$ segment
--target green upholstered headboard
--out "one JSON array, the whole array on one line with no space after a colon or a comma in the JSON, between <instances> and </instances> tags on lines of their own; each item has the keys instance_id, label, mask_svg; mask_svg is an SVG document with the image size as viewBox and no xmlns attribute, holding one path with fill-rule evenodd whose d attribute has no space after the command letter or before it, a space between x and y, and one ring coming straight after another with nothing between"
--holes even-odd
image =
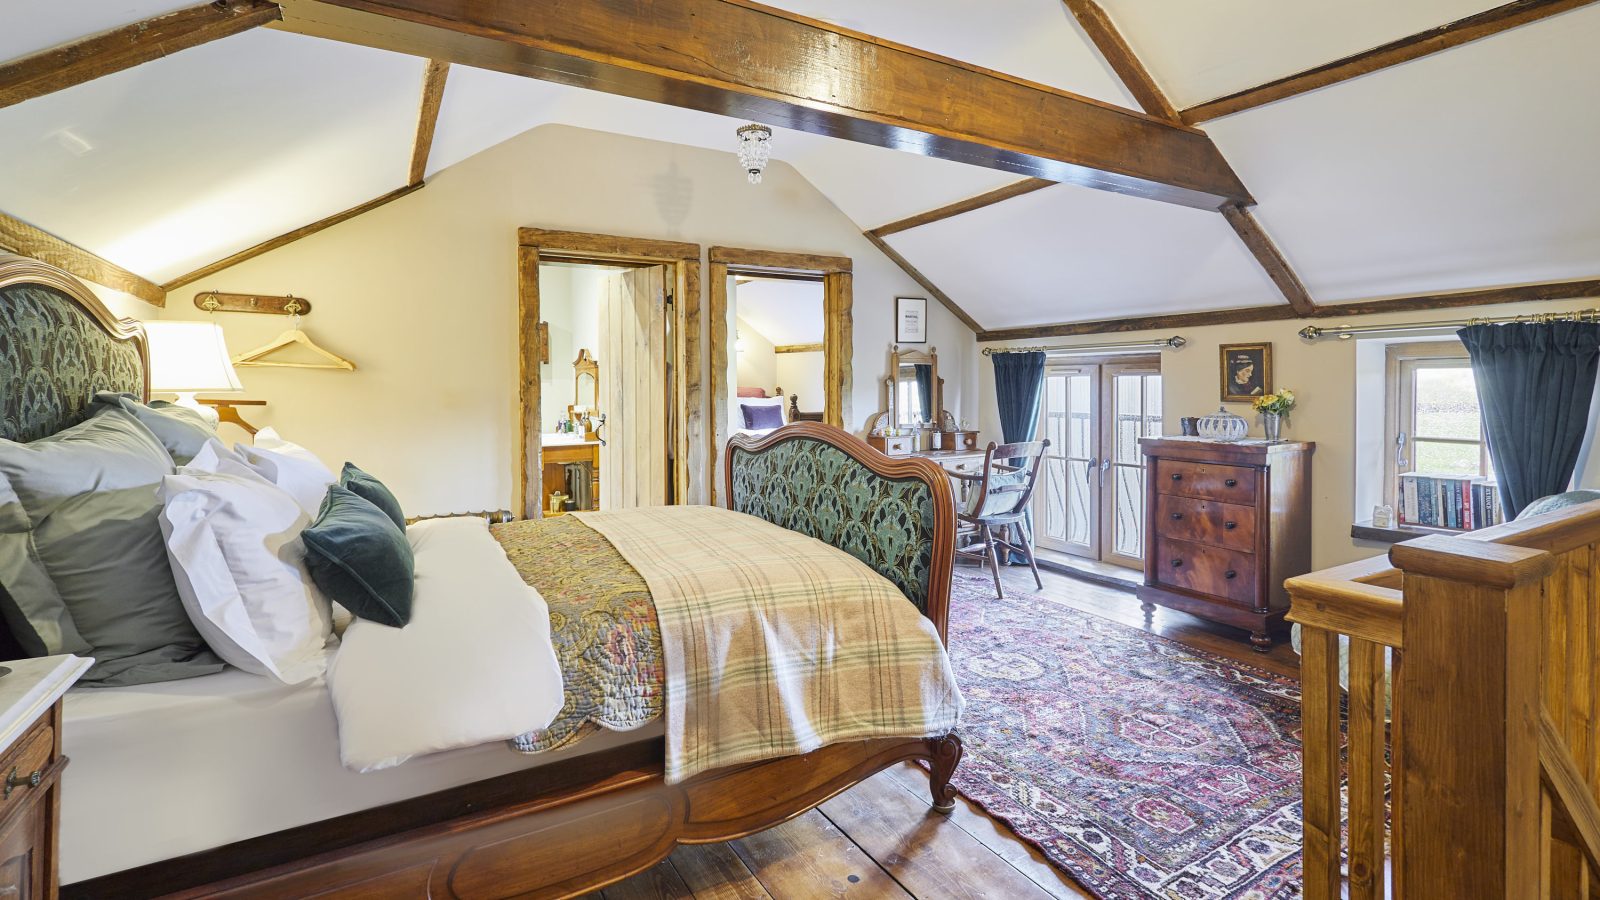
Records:
<instances>
[{"instance_id":1,"label":"green upholstered headboard","mask_svg":"<svg viewBox=\"0 0 1600 900\"><path fill-rule=\"evenodd\" d=\"M729 507L826 542L853 555L895 584L945 634L955 534L955 508L949 478L937 465L927 460L888 457L843 430L819 423L797 422L763 437L735 436L728 445L725 461Z\"/></svg>"},{"instance_id":2,"label":"green upholstered headboard","mask_svg":"<svg viewBox=\"0 0 1600 900\"><path fill-rule=\"evenodd\" d=\"M70 274L30 259L0 252L0 438L30 442L80 422L93 396L98 391L125 392L148 398L148 354L143 328L136 321L116 318L89 289Z\"/></svg>"}]
</instances>

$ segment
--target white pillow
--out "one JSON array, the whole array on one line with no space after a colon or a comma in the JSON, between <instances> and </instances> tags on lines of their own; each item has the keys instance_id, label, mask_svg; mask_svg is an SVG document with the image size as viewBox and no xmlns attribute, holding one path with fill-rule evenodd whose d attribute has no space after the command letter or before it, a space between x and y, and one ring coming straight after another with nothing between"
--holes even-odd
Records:
<instances>
[{"instance_id":1,"label":"white pillow","mask_svg":"<svg viewBox=\"0 0 1600 900\"><path fill-rule=\"evenodd\" d=\"M270 429L264 429L257 436L258 443L262 435L270 432L269 447L238 444L234 448L240 458L252 469L273 484L289 493L313 519L318 513L329 486L338 479L314 454L302 447L282 440Z\"/></svg>"},{"instance_id":2,"label":"white pillow","mask_svg":"<svg viewBox=\"0 0 1600 900\"><path fill-rule=\"evenodd\" d=\"M248 672L295 685L324 673L332 628L329 603L314 587L304 565L304 547L300 535L310 519L293 497L237 461L226 457L233 455L213 440L197 455L193 463L164 478L159 493L163 503L160 521L178 592L191 621L215 653L226 662Z\"/></svg>"},{"instance_id":3,"label":"white pillow","mask_svg":"<svg viewBox=\"0 0 1600 900\"><path fill-rule=\"evenodd\" d=\"M755 398L743 397L737 399L737 403L740 407L747 406L776 406L780 409L783 424L789 424L788 415L788 402L785 397L763 398ZM747 429L743 414L742 409L737 409L733 412L737 418L732 424L734 430Z\"/></svg>"}]
</instances>

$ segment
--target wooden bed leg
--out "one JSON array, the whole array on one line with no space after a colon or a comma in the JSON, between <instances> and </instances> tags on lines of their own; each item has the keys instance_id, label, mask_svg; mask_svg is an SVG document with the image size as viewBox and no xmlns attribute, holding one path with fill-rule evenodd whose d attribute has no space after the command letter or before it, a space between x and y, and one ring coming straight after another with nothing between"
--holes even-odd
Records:
<instances>
[{"instance_id":1,"label":"wooden bed leg","mask_svg":"<svg viewBox=\"0 0 1600 900\"><path fill-rule=\"evenodd\" d=\"M957 734L952 733L940 738L932 738L928 740L931 753L930 760L930 786L934 810L947 815L954 810L957 793L950 783L963 753L962 742Z\"/></svg>"}]
</instances>

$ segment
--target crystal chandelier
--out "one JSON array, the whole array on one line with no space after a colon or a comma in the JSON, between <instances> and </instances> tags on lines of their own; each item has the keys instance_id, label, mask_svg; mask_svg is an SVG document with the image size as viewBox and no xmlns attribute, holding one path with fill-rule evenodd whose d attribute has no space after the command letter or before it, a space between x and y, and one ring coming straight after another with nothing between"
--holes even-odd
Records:
<instances>
[{"instance_id":1,"label":"crystal chandelier","mask_svg":"<svg viewBox=\"0 0 1600 900\"><path fill-rule=\"evenodd\" d=\"M741 165L745 170L750 183L757 184L761 183L764 170L770 158L772 131L768 126L757 124L748 124L736 130L739 141L738 157Z\"/></svg>"}]
</instances>

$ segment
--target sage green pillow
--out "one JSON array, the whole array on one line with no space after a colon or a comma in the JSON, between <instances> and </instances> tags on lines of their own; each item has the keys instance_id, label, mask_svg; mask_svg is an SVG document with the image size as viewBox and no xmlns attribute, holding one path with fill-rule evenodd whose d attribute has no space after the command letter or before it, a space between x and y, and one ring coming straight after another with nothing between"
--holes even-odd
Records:
<instances>
[{"instance_id":1,"label":"sage green pillow","mask_svg":"<svg viewBox=\"0 0 1600 900\"><path fill-rule=\"evenodd\" d=\"M162 505L155 492L163 477L173 471L172 459L157 438L132 413L102 404L85 422L26 445L0 439L0 477L29 522L27 532L9 531L0 536L0 581L10 599L6 620L25 619L31 627L18 633L25 650L43 655L70 652L93 656L97 661L81 681L86 685L111 686L170 680L220 671L223 663L208 650L186 614L174 583L158 518ZM6 504L8 529L20 524L13 507ZM75 626L75 636L59 626L63 620ZM43 610L56 615L54 632Z\"/></svg>"},{"instance_id":2,"label":"sage green pillow","mask_svg":"<svg viewBox=\"0 0 1600 900\"><path fill-rule=\"evenodd\" d=\"M316 520L300 534L306 549L305 562L314 583L331 600L343 606L355 616L395 627L404 627L410 620L415 584L414 555L406 535L383 510L347 488L335 484L330 486Z\"/></svg>"},{"instance_id":3,"label":"sage green pillow","mask_svg":"<svg viewBox=\"0 0 1600 900\"><path fill-rule=\"evenodd\" d=\"M397 499L379 480L357 467L353 463L347 462L343 466L339 484L376 506L386 514L403 532L406 526L406 517Z\"/></svg>"},{"instance_id":4,"label":"sage green pillow","mask_svg":"<svg viewBox=\"0 0 1600 900\"><path fill-rule=\"evenodd\" d=\"M94 404L119 408L132 415L148 428L167 451L177 466L188 465L207 441L216 437L216 430L201 414L189 408L157 400L147 405L131 394L106 392L100 392L95 395Z\"/></svg>"}]
</instances>

